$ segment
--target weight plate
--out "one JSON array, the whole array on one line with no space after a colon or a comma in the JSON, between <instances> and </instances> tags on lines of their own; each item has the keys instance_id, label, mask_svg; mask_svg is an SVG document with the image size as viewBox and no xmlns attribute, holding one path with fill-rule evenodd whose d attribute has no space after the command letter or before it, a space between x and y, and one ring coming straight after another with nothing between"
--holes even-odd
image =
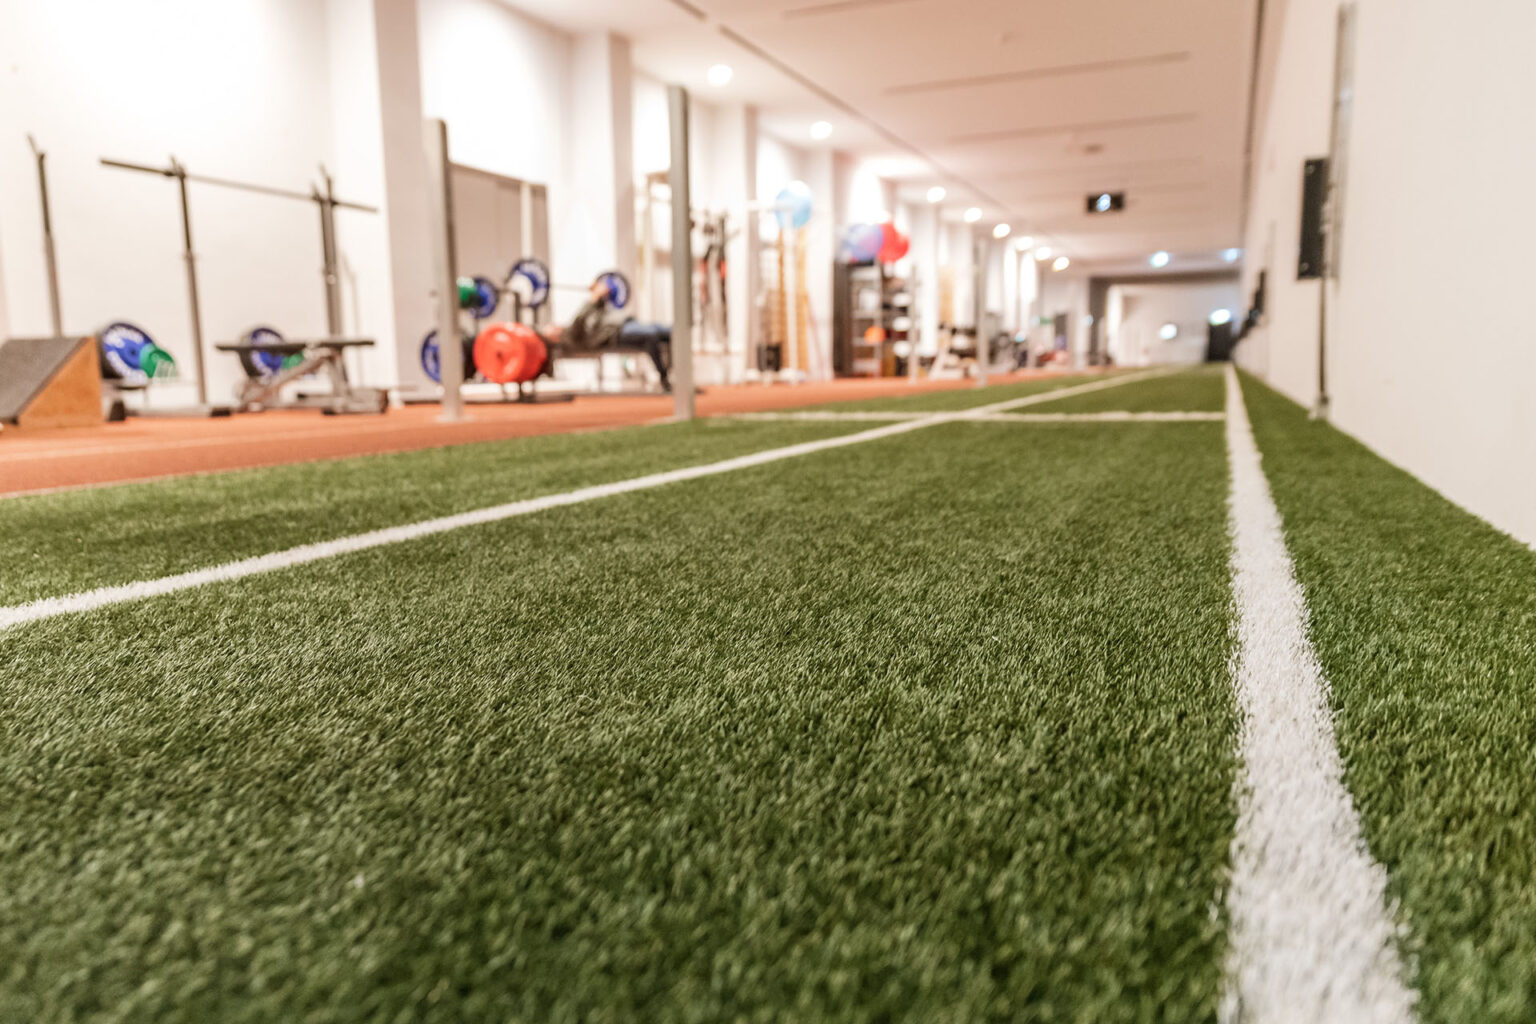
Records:
<instances>
[{"instance_id":1,"label":"weight plate","mask_svg":"<svg viewBox=\"0 0 1536 1024\"><path fill-rule=\"evenodd\" d=\"M145 375L151 378L172 378L177 376L177 368L174 360L169 353L150 342L140 354L140 366Z\"/></svg>"},{"instance_id":2,"label":"weight plate","mask_svg":"<svg viewBox=\"0 0 1536 1024\"><path fill-rule=\"evenodd\" d=\"M546 304L549 297L551 282L549 268L543 261L535 257L526 257L514 263L508 273L505 285L519 296L523 306L529 309L538 309Z\"/></svg>"},{"instance_id":3,"label":"weight plate","mask_svg":"<svg viewBox=\"0 0 1536 1024\"><path fill-rule=\"evenodd\" d=\"M125 322L113 322L100 331L98 335L103 375L110 379L143 380L146 375L141 364L144 351L155 344L145 331L135 325Z\"/></svg>"},{"instance_id":4,"label":"weight plate","mask_svg":"<svg viewBox=\"0 0 1536 1024\"><path fill-rule=\"evenodd\" d=\"M437 333L435 328L425 336L421 344L419 355L420 364L427 377L435 383L441 383L441 356L437 340ZM464 353L462 365L466 381L474 377L473 354L473 337L465 334L462 339Z\"/></svg>"},{"instance_id":5,"label":"weight plate","mask_svg":"<svg viewBox=\"0 0 1536 1024\"><path fill-rule=\"evenodd\" d=\"M283 368L283 355L279 353L259 351L240 351L238 355L243 370L249 378L257 379L277 375ZM263 325L250 328L241 338L242 343L254 345L279 344L285 340L279 331L268 326Z\"/></svg>"},{"instance_id":6,"label":"weight plate","mask_svg":"<svg viewBox=\"0 0 1536 1024\"><path fill-rule=\"evenodd\" d=\"M469 307L475 319L480 320L487 319L494 315L500 303L500 289L490 279L477 275L473 280L475 291L475 302Z\"/></svg>"},{"instance_id":7,"label":"weight plate","mask_svg":"<svg viewBox=\"0 0 1536 1024\"><path fill-rule=\"evenodd\" d=\"M624 309L630 300L631 290L629 281L620 271L611 270L599 275L594 282L602 284L606 289L610 304L617 309Z\"/></svg>"}]
</instances>

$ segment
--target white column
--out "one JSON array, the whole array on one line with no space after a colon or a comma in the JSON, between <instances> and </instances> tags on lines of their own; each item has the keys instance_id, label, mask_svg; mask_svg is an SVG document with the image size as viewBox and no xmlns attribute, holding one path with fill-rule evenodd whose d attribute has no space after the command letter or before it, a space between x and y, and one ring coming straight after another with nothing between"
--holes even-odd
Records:
<instances>
[{"instance_id":1,"label":"white column","mask_svg":"<svg viewBox=\"0 0 1536 1024\"><path fill-rule=\"evenodd\" d=\"M632 68L629 41L606 31L579 35L573 42L569 81L569 122L574 128L567 135L563 197L555 217L552 276L559 282L587 282L605 270L617 268L632 280L636 280L635 195L632 135ZM557 321L568 318L585 299L581 294L556 290L554 314Z\"/></svg>"},{"instance_id":2,"label":"white column","mask_svg":"<svg viewBox=\"0 0 1536 1024\"><path fill-rule=\"evenodd\" d=\"M803 179L813 196L813 215L807 229L807 290L810 307L810 368L812 379L831 379L832 339L833 261L836 255L837 236L834 209L834 153L830 150L811 150L806 155Z\"/></svg>"},{"instance_id":3,"label":"white column","mask_svg":"<svg viewBox=\"0 0 1536 1024\"><path fill-rule=\"evenodd\" d=\"M1021 322L1019 314L1019 262L1017 249L1010 239L1001 246L1003 296L1002 313L1002 328L1011 338L1017 331Z\"/></svg>"},{"instance_id":4,"label":"white column","mask_svg":"<svg viewBox=\"0 0 1536 1024\"><path fill-rule=\"evenodd\" d=\"M929 355L936 354L938 346L940 302L940 282L939 278L941 225L938 204L928 204L915 219L912 241L919 282L919 344L916 351Z\"/></svg>"},{"instance_id":5,"label":"white column","mask_svg":"<svg viewBox=\"0 0 1536 1024\"><path fill-rule=\"evenodd\" d=\"M427 382L419 366L419 343L433 323L431 247L427 171L423 146L417 3L413 0L328 0L326 12L331 85L330 108L334 145L331 167L340 197L380 205L379 216L338 210L337 232L341 266L344 331L374 338L378 347L365 358L369 383L423 385Z\"/></svg>"},{"instance_id":6,"label":"white column","mask_svg":"<svg viewBox=\"0 0 1536 1024\"><path fill-rule=\"evenodd\" d=\"M756 199L757 181L757 109L749 105L728 105L718 109L715 116L717 150L715 160L716 190L728 215L727 268L726 298L729 347L727 382L739 381L754 359L756 311L752 301L757 294L760 263L756 213L751 208Z\"/></svg>"}]
</instances>

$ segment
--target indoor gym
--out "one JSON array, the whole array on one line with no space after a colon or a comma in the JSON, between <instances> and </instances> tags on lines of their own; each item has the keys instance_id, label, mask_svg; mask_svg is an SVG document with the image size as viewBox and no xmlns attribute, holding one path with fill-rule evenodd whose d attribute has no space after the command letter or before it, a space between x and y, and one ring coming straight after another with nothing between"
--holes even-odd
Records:
<instances>
[{"instance_id":1,"label":"indoor gym","mask_svg":"<svg viewBox=\"0 0 1536 1024\"><path fill-rule=\"evenodd\" d=\"M1536 1019L1536 691L1536 353L1515 294L1528 276L1530 207L1491 199L1536 170L1536 154L1485 94L1532 95L1536 11L1512 0L1181 0L1054 5L890 0L806 4L637 0L0 1L0 619L0 1021L1525 1021Z\"/></svg>"}]
</instances>

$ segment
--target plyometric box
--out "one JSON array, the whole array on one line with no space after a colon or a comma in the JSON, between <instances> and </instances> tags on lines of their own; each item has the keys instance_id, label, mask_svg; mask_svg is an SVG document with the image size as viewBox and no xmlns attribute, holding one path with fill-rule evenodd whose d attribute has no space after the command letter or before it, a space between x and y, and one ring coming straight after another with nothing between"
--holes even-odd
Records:
<instances>
[{"instance_id":1,"label":"plyometric box","mask_svg":"<svg viewBox=\"0 0 1536 1024\"><path fill-rule=\"evenodd\" d=\"M0 343L0 421L28 428L42 428L95 425L103 422L102 399L102 381L96 345L93 338L13 338Z\"/></svg>"}]
</instances>

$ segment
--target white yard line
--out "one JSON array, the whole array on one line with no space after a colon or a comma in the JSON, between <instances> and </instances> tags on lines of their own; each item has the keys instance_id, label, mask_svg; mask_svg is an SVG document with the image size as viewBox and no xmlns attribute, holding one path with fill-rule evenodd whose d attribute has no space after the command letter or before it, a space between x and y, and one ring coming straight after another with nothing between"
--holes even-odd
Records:
<instances>
[{"instance_id":1,"label":"white yard line","mask_svg":"<svg viewBox=\"0 0 1536 1024\"><path fill-rule=\"evenodd\" d=\"M1226 1024L1399 1024L1412 1020L1415 1000L1396 947L1397 932L1386 902L1386 873L1366 849L1353 801L1345 788L1323 673L1308 640L1306 605L1285 546L1280 519L1263 472L1235 371L1227 368L1227 438L1231 468L1232 569L1237 618L1234 676L1240 713L1239 817L1232 847L1232 878L1226 901L1231 925L1221 1017Z\"/></svg>"},{"instance_id":2,"label":"white yard line","mask_svg":"<svg viewBox=\"0 0 1536 1024\"><path fill-rule=\"evenodd\" d=\"M791 410L772 412L748 412L727 414L727 418L754 421L810 421L891 422L923 419L936 414L932 412L871 411Z\"/></svg>"},{"instance_id":3,"label":"white yard line","mask_svg":"<svg viewBox=\"0 0 1536 1024\"><path fill-rule=\"evenodd\" d=\"M514 502L320 542L156 579L112 586L0 608L0 630L56 616L87 611L306 564L353 552L589 501L758 466L790 458L872 441L940 424L974 419L1064 396L1091 392L1143 380L1156 374L1133 374L1094 381L1086 384L953 412L940 413L841 436L777 448L719 461Z\"/></svg>"},{"instance_id":4,"label":"white yard line","mask_svg":"<svg viewBox=\"0 0 1536 1024\"><path fill-rule=\"evenodd\" d=\"M1225 413L1200 411L1172 411L1150 412L1111 411L1095 413L996 413L969 416L968 419L989 422L1032 423L1120 423L1143 422L1215 422L1225 419ZM752 413L732 414L729 418L756 421L812 421L895 422L925 418L934 413L890 412L866 412L802 411L804 412Z\"/></svg>"}]
</instances>

